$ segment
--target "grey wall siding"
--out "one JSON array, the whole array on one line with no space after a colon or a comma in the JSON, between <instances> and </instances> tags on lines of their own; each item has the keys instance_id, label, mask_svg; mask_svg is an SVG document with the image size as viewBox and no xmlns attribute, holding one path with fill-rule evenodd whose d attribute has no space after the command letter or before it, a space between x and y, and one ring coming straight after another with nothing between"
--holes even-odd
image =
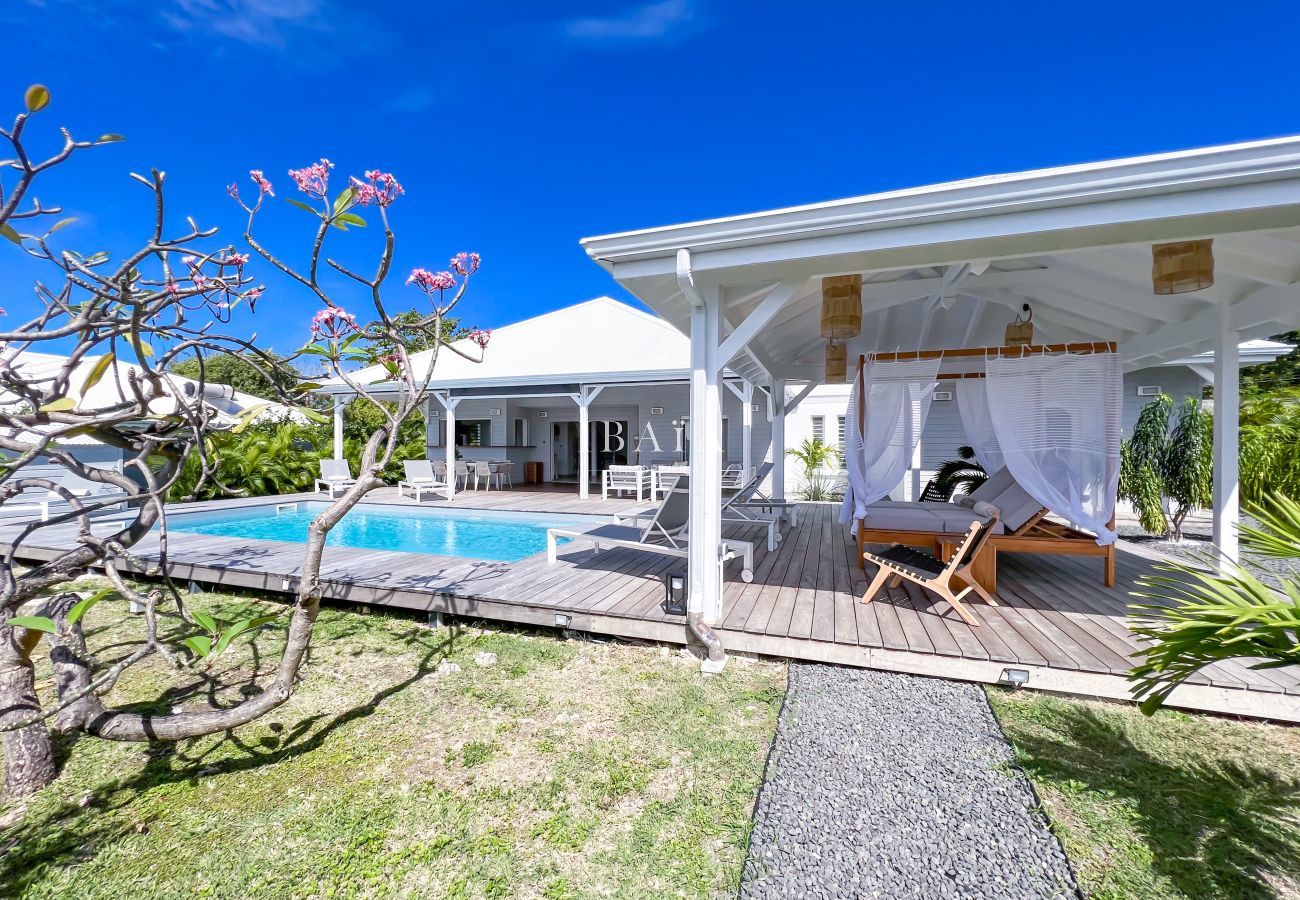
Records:
<instances>
[{"instance_id":1,"label":"grey wall siding","mask_svg":"<svg viewBox=\"0 0 1300 900\"><path fill-rule=\"evenodd\" d=\"M1137 391L1139 386L1151 386L1158 387L1173 398L1176 408L1187 397L1200 397L1205 383L1192 369L1182 366L1165 366L1137 370L1124 376L1124 429L1126 436L1131 433L1142 408L1154 398L1149 396L1138 396Z\"/></svg>"},{"instance_id":2,"label":"grey wall siding","mask_svg":"<svg viewBox=\"0 0 1300 900\"><path fill-rule=\"evenodd\" d=\"M555 423L579 421L577 403L565 396L482 400L463 400L456 408L456 420L491 419L491 447L461 449L462 459L511 459L521 475L524 461L541 461L547 481L555 478L553 448ZM606 387L592 403L589 419L627 422L628 461L648 465L679 462L682 458L679 433L689 414L689 390L685 383ZM722 404L726 431L726 461L738 463L742 460L743 412L740 400L728 389L724 389ZM771 432L764 393L756 391L752 431L754 464L761 462L769 452ZM441 459L445 451L445 409L435 400L432 405L439 415L428 420L429 457ZM513 437L514 419L523 419L527 432L526 446L516 446Z\"/></svg>"}]
</instances>

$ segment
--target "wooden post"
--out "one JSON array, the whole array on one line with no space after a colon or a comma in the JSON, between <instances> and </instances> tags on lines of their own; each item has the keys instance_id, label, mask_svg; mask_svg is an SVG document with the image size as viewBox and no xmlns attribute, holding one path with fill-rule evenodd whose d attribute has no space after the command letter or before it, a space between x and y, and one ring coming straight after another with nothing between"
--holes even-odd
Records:
<instances>
[{"instance_id":1,"label":"wooden post","mask_svg":"<svg viewBox=\"0 0 1300 900\"><path fill-rule=\"evenodd\" d=\"M720 336L720 315L717 289L708 292L704 305L693 309L691 323L690 430L688 552L688 611L701 615L706 623L720 622L722 609L721 514L721 477L722 465L720 369L718 363Z\"/></svg>"},{"instance_id":2,"label":"wooden post","mask_svg":"<svg viewBox=\"0 0 1300 900\"><path fill-rule=\"evenodd\" d=\"M333 414L333 459L338 460L344 459L344 410L348 402L337 396L334 401Z\"/></svg>"},{"instance_id":3,"label":"wooden post","mask_svg":"<svg viewBox=\"0 0 1300 900\"><path fill-rule=\"evenodd\" d=\"M772 420L771 435L772 433L771 448L773 468L771 474L771 495L774 500L785 500L785 381L781 379L774 379L771 384Z\"/></svg>"},{"instance_id":4,"label":"wooden post","mask_svg":"<svg viewBox=\"0 0 1300 900\"><path fill-rule=\"evenodd\" d=\"M742 384L741 400L742 404L742 463L743 475L742 482L747 482L753 475L752 444L753 414L752 416L754 385L746 379Z\"/></svg>"}]
</instances>

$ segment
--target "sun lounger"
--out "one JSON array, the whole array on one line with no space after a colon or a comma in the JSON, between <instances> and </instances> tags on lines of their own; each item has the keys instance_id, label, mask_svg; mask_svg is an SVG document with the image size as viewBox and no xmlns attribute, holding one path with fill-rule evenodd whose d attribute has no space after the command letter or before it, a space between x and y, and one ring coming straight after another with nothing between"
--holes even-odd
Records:
<instances>
[{"instance_id":1,"label":"sun lounger","mask_svg":"<svg viewBox=\"0 0 1300 900\"><path fill-rule=\"evenodd\" d=\"M316 491L327 493L332 500L339 494L344 493L356 483L356 479L352 477L349 463L344 459L323 459L319 461L321 477L316 480Z\"/></svg>"},{"instance_id":2,"label":"sun lounger","mask_svg":"<svg viewBox=\"0 0 1300 900\"><path fill-rule=\"evenodd\" d=\"M565 538L576 543L593 545L597 552L607 547L624 548L683 559L687 558L688 548L686 531L689 513L688 480L682 475L668 490L661 504L651 512L622 518L618 523L603 524L587 528L552 528L547 530L547 559L550 566L557 562L558 541ZM724 551L723 562L739 557L743 563L741 579L747 583L753 580L753 543L741 540L723 539ZM631 524L644 520L644 526Z\"/></svg>"},{"instance_id":3,"label":"sun lounger","mask_svg":"<svg viewBox=\"0 0 1300 900\"><path fill-rule=\"evenodd\" d=\"M436 494L446 491L446 484L437 478L434 469L432 461L427 460L404 460L405 479L398 482L399 496L405 496L409 491L417 502L421 501L424 492Z\"/></svg>"}]
</instances>

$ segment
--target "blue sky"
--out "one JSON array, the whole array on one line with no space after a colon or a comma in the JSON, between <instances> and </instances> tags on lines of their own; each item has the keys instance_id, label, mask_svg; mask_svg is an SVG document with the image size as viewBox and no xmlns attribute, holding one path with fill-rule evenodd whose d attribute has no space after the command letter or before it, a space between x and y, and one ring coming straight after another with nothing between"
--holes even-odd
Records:
<instances>
[{"instance_id":1,"label":"blue sky","mask_svg":"<svg viewBox=\"0 0 1300 900\"><path fill-rule=\"evenodd\" d=\"M167 171L176 222L186 213L237 241L241 222L223 187L261 167L279 194L259 228L268 243L299 259L306 248L308 217L277 199L294 195L285 171L325 156L336 162L336 179L374 166L396 173L409 192L391 209L398 233L397 270L443 266L453 251L481 251L485 265L463 312L468 323L491 328L604 293L627 298L576 244L580 237L965 177L1300 132L1300 73L1293 61L1299 14L1288 4L1181 4L1175 16L1158 4L810 3L657 0L649 3L419 2L336 0L6 0L0 12L7 53L0 85L0 107L16 111L27 83L46 82L55 100L33 125L39 134L65 124L81 137L120 131L128 141L88 152L45 184L38 195L81 219L61 236L81 251L126 248L148 225L147 197L126 175L154 167ZM254 316L242 315L230 327L283 350L303 343L315 302L268 273L268 293ZM32 265L6 243L0 247L0 302L13 320L32 313ZM333 247L339 257L369 269L377 235L353 232ZM417 305L419 295L395 278L387 295L393 309Z\"/></svg>"}]
</instances>

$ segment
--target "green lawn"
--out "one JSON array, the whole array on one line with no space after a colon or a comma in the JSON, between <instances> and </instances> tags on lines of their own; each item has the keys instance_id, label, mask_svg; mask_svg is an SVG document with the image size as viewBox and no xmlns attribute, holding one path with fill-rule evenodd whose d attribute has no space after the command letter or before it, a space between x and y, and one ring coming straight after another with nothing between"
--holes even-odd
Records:
<instances>
[{"instance_id":1,"label":"green lawn","mask_svg":"<svg viewBox=\"0 0 1300 900\"><path fill-rule=\"evenodd\" d=\"M428 628L409 618L328 609L323 613L305 680L286 707L233 734L156 748L86 739L63 745L63 777L22 807L0 810L0 896L101 898L144 897L470 897L699 896L733 891L739 878L755 798L785 685L785 666L735 660L721 676L702 680L696 664L653 648L559 640L550 635ZM222 657L211 674L190 671L167 682L161 664L124 681L113 700L155 708L227 701L273 668L281 636L271 628ZM105 603L88 616L92 644L110 658L128 645L140 622L117 622ZM225 610L269 606L250 599L203 596L197 605ZM498 654L490 668L475 665L476 653ZM437 671L443 659L458 664L460 671Z\"/></svg>"},{"instance_id":2,"label":"green lawn","mask_svg":"<svg viewBox=\"0 0 1300 900\"><path fill-rule=\"evenodd\" d=\"M1132 706L1062 699L1042 694L989 689L990 700L1016 750L1017 760L1033 781L1087 893L1094 900L1185 898L1300 897L1300 729L1164 711L1148 719Z\"/></svg>"}]
</instances>

